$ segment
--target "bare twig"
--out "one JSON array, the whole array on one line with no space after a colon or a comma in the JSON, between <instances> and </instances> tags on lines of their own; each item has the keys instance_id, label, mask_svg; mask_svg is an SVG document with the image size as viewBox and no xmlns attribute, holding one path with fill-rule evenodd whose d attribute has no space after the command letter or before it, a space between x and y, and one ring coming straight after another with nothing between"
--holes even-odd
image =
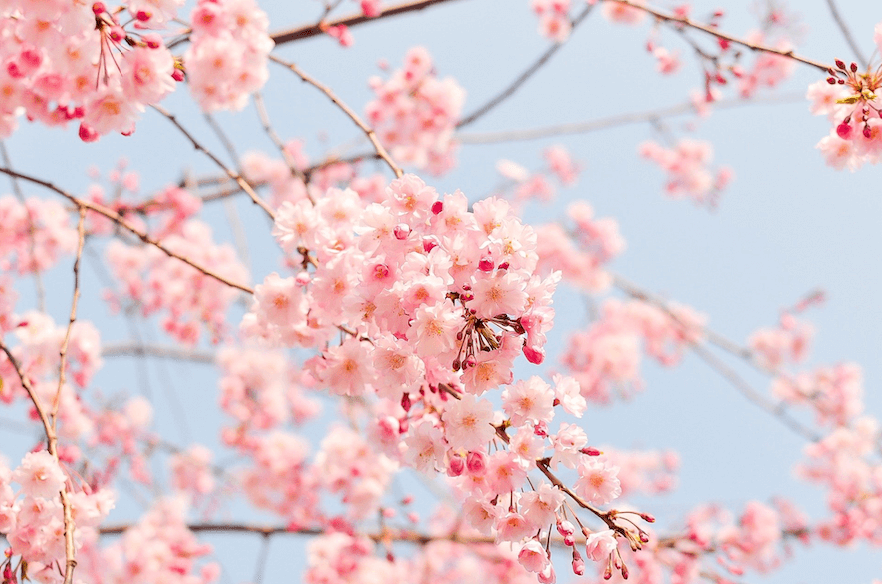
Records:
<instances>
[{"instance_id":1,"label":"bare twig","mask_svg":"<svg viewBox=\"0 0 882 584\"><path fill-rule=\"evenodd\" d=\"M276 46L324 34L328 27L341 26L351 27L406 13L422 10L429 7L450 2L452 0L418 0L387 7L381 10L380 14L375 17L368 17L363 14L356 14L330 21L324 21L316 24L312 24L274 33L270 35Z\"/></svg>"},{"instance_id":2,"label":"bare twig","mask_svg":"<svg viewBox=\"0 0 882 584\"><path fill-rule=\"evenodd\" d=\"M304 82L314 86L323 93L340 109L363 131L381 159L391 168L395 175L399 178L403 176L403 172L399 166L394 162L386 150L378 140L374 131L347 105L338 98L330 88L306 74L294 63L287 62L276 56L270 54L269 59L287 68L297 75Z\"/></svg>"},{"instance_id":3,"label":"bare twig","mask_svg":"<svg viewBox=\"0 0 882 584\"><path fill-rule=\"evenodd\" d=\"M606 2L613 2L641 10L652 15L658 20L692 28L706 33L716 37L747 48L753 51L769 53L782 56L818 69L826 73L830 67L829 65L797 55L791 50L783 50L759 44L752 43L745 40L720 31L710 26L699 23L687 17L682 17L662 12L658 10L631 0L602 0Z\"/></svg>"},{"instance_id":4,"label":"bare twig","mask_svg":"<svg viewBox=\"0 0 882 584\"><path fill-rule=\"evenodd\" d=\"M60 195L79 207L83 207L99 214L109 219L134 235L144 242L155 247L170 257L177 259L192 267L205 275L233 288L238 289L251 295L254 291L247 286L232 281L203 266L194 262L188 258L172 251L164 245L129 223L124 218L114 211L96 203L76 197L51 183L7 168L0 168L0 172L39 185Z\"/></svg>"},{"instance_id":5,"label":"bare twig","mask_svg":"<svg viewBox=\"0 0 882 584\"><path fill-rule=\"evenodd\" d=\"M513 95L524 83L544 66L553 56L559 50L565 45L566 41L553 43L534 63L533 63L511 83L486 103L457 123L456 127L461 128L469 125L489 112L498 105ZM588 4L571 22L572 32L587 18L594 6Z\"/></svg>"},{"instance_id":6,"label":"bare twig","mask_svg":"<svg viewBox=\"0 0 882 584\"><path fill-rule=\"evenodd\" d=\"M163 108L157 105L150 106L161 115L165 117L188 139L195 149L202 152L207 156L233 180L238 184L240 188L248 194L254 203L264 210L271 219L274 219L274 211L260 197L254 190L250 184L238 173L228 167L210 151L195 139L180 123L175 116Z\"/></svg>"},{"instance_id":7,"label":"bare twig","mask_svg":"<svg viewBox=\"0 0 882 584\"><path fill-rule=\"evenodd\" d=\"M865 69L870 64L863 54L859 46L853 37L847 25L839 12L834 0L826 0L832 16L843 35L843 36L859 62Z\"/></svg>"},{"instance_id":8,"label":"bare twig","mask_svg":"<svg viewBox=\"0 0 882 584\"><path fill-rule=\"evenodd\" d=\"M85 244L85 215L87 210L83 207L79 207L78 234L78 244L75 261L73 266L74 288L68 325L59 353L60 358L58 387L53 401L51 418L53 425L53 430L56 430L58 409L60 404L60 398L65 382L67 353L72 329L77 317L77 310L80 293L80 265Z\"/></svg>"},{"instance_id":9,"label":"bare twig","mask_svg":"<svg viewBox=\"0 0 882 584\"><path fill-rule=\"evenodd\" d=\"M264 130L267 135L276 146L282 156L292 175L301 181L305 187L308 186L309 179L304 172L299 169L291 155L272 125L262 96L259 92L255 92L253 96L255 107ZM307 198L314 204L316 203L307 189L305 189Z\"/></svg>"}]
</instances>

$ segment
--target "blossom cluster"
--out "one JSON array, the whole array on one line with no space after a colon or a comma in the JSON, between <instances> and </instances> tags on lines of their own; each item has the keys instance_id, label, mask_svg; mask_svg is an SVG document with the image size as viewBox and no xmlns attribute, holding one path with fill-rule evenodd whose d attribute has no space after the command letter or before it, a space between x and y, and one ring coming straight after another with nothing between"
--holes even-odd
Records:
<instances>
[{"instance_id":1,"label":"blossom cluster","mask_svg":"<svg viewBox=\"0 0 882 584\"><path fill-rule=\"evenodd\" d=\"M419 169L426 169L435 174L442 174L454 166L456 145L453 136L456 125L460 118L465 98L465 92L453 78L439 79L436 75L431 57L424 47L413 47L405 55L403 67L392 72L388 79L384 80L377 76L370 79L369 84L376 97L365 106L367 121L375 131L381 143L387 147L395 160Z\"/></svg>"},{"instance_id":2,"label":"blossom cluster","mask_svg":"<svg viewBox=\"0 0 882 584\"><path fill-rule=\"evenodd\" d=\"M866 163L876 164L882 161L882 120L880 116L882 101L879 91L882 87L882 70L870 70L861 74L856 63L847 64L837 59L835 69L829 69L830 76L809 86L807 96L811 102L810 109L813 114L826 116L832 125L830 133L817 144L827 164L837 169L847 168L853 172ZM876 44L882 48L882 22L876 28Z\"/></svg>"},{"instance_id":3,"label":"blossom cluster","mask_svg":"<svg viewBox=\"0 0 882 584\"><path fill-rule=\"evenodd\" d=\"M192 32L190 36L190 44L184 56L184 65L191 93L203 111L232 110L237 111L243 109L247 103L249 95L262 88L268 78L267 57L274 45L267 32L269 22L267 17L254 0L199 0L191 13Z\"/></svg>"},{"instance_id":4,"label":"blossom cluster","mask_svg":"<svg viewBox=\"0 0 882 584\"><path fill-rule=\"evenodd\" d=\"M108 244L106 252L107 261L119 283L116 302L133 302L145 316L158 312L163 312L162 327L167 333L184 344L194 345L200 337L203 326L207 328L213 342L218 342L228 332L225 327L227 310L237 297L238 291L151 246L127 244L115 239ZM228 244L217 245L212 240L210 228L203 222L191 219L179 225L179 229L163 239L164 246L175 253L184 255L200 265L236 282L243 283L247 281L247 270L237 258L235 250Z\"/></svg>"},{"instance_id":5,"label":"blossom cluster","mask_svg":"<svg viewBox=\"0 0 882 584\"><path fill-rule=\"evenodd\" d=\"M550 179L554 179L562 186L569 187L576 184L581 167L563 146L558 145L547 148L542 153L548 167L539 171L531 172L513 161L502 159L497 162L496 169L506 182L503 186L504 191L513 191L511 195L515 202L522 202L533 199L543 202L548 202L555 196L556 190Z\"/></svg>"},{"instance_id":6,"label":"blossom cluster","mask_svg":"<svg viewBox=\"0 0 882 584\"><path fill-rule=\"evenodd\" d=\"M635 390L643 389L639 371L642 350L665 366L678 364L686 347L702 339L705 318L688 307L674 304L667 311L649 303L637 300L625 302L610 298L604 304L599 318L585 331L579 331L571 335L567 349L562 358L566 371L578 381L582 395L596 403L608 403L616 392L627 394L629 388Z\"/></svg>"},{"instance_id":7,"label":"blossom cluster","mask_svg":"<svg viewBox=\"0 0 882 584\"><path fill-rule=\"evenodd\" d=\"M714 207L721 191L730 183L733 177L733 172L729 167L723 166L712 172L709 166L713 158L713 149L709 142L686 139L682 139L672 148L666 148L653 141L647 141L640 145L639 152L641 156L655 163L667 172L666 194L674 199L689 198L697 204Z\"/></svg>"}]
</instances>

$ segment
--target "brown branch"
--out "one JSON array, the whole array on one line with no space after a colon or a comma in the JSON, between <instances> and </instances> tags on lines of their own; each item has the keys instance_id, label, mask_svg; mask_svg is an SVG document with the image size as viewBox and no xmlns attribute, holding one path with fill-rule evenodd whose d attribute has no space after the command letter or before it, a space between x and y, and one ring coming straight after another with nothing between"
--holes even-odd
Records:
<instances>
[{"instance_id":1,"label":"brown branch","mask_svg":"<svg viewBox=\"0 0 882 584\"><path fill-rule=\"evenodd\" d=\"M462 120L457 123L456 127L460 128L469 125L485 115L502 102L510 97L531 77L537 72L566 44L567 40L553 43L533 64L532 64L510 84L487 102ZM571 33L587 18L595 5L587 5L571 22Z\"/></svg>"},{"instance_id":2,"label":"brown branch","mask_svg":"<svg viewBox=\"0 0 882 584\"><path fill-rule=\"evenodd\" d=\"M782 56L818 69L826 73L830 67L829 65L797 55L791 50L783 50L759 44L754 44L695 21L687 17L681 17L666 13L631 0L602 0L606 2L613 2L640 10L652 15L658 20L692 28L757 52L763 52Z\"/></svg>"},{"instance_id":3,"label":"brown branch","mask_svg":"<svg viewBox=\"0 0 882 584\"><path fill-rule=\"evenodd\" d=\"M843 35L847 43L860 63L865 69L870 64L863 54L859 46L853 37L850 30L839 12L834 0L826 0L832 16Z\"/></svg>"},{"instance_id":4,"label":"brown branch","mask_svg":"<svg viewBox=\"0 0 882 584\"><path fill-rule=\"evenodd\" d=\"M338 97L334 93L329 87L319 82L305 73L294 63L287 62L276 56L270 54L269 59L287 68L297 75L304 82L313 86L323 93L357 125L365 134L373 146L379 157L391 168L395 175L399 178L403 177L403 172L399 166L394 162L386 150L378 140L373 129L368 126L355 112Z\"/></svg>"},{"instance_id":5,"label":"brown branch","mask_svg":"<svg viewBox=\"0 0 882 584\"><path fill-rule=\"evenodd\" d=\"M274 33L269 36L277 46L287 43L297 41L324 34L328 27L341 26L351 27L380 20L389 17L425 9L434 5L441 5L452 0L417 0L383 8L377 17L368 17L363 14L356 14L330 21L323 21L316 24L312 24Z\"/></svg>"},{"instance_id":6,"label":"brown branch","mask_svg":"<svg viewBox=\"0 0 882 584\"><path fill-rule=\"evenodd\" d=\"M246 286L232 281L203 266L194 262L188 258L172 251L164 245L129 223L117 213L100 204L79 198L69 193L49 182L5 168L0 167L0 172L39 185L60 195L76 205L97 213L109 219L134 235L147 244L154 246L168 256L176 259L192 267L205 275L233 288L240 290L249 294L253 294L253 290Z\"/></svg>"},{"instance_id":7,"label":"brown branch","mask_svg":"<svg viewBox=\"0 0 882 584\"><path fill-rule=\"evenodd\" d=\"M60 466L57 444L58 440L54 425L42 404L34 388L19 362L13 355L10 349L0 340L0 348L6 355L13 367L33 405L43 426L47 441L47 449L50 454ZM67 490L67 486L63 485L59 495L62 503L65 546L65 557L64 584L72 584L74 570L77 564L75 555L74 538L75 526L72 513L72 507Z\"/></svg>"},{"instance_id":8,"label":"brown branch","mask_svg":"<svg viewBox=\"0 0 882 584\"><path fill-rule=\"evenodd\" d=\"M151 105L150 107L169 120L190 142L196 150L202 152L224 171L226 175L237 183L241 189L247 193L254 203L264 210L271 219L275 218L273 210L259 196L245 179L238 173L228 167L210 151L201 144L180 124L175 116L163 108L157 105Z\"/></svg>"}]
</instances>

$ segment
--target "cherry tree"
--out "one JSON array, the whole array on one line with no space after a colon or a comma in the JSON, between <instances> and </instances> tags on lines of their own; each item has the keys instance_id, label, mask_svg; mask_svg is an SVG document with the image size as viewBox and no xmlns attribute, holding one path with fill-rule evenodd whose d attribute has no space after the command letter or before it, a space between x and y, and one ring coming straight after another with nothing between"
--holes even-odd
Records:
<instances>
[{"instance_id":1,"label":"cherry tree","mask_svg":"<svg viewBox=\"0 0 882 584\"><path fill-rule=\"evenodd\" d=\"M0 197L0 381L2 582L257 582L296 578L312 583L635 581L657 583L784 581L792 564L843 563L833 573L867 583L873 577L842 549L868 554L882 546L882 467L878 400L864 398L864 370L851 357L825 348L832 362L810 362L813 344L825 342L810 317L824 314L831 279L784 297L768 273L746 274L777 314L761 313L708 276L701 287L670 270L684 298L651 284L670 258L668 243L701 224L710 239L739 197L741 177L777 185L788 155L838 187L818 190L825 199L854 198L871 218L882 151L882 26L871 5L851 16L862 35L831 0L818 18L827 46L807 42L805 21L777 0L744 7L631 0L381 0L260 3L253 0L128 0L122 3L9 0L0 10L0 163L9 191ZM691 447L711 449L718 464L736 466L749 489L739 494L710 469L711 492L689 491ZM632 229L615 214L616 180L644 193L619 207L665 230ZM729 391L717 404L695 395L679 403L671 382L701 393L711 383ZM878 259L873 240L856 227L836 238ZM739 117L716 144L702 135L728 110ZM783 491L772 475L792 468L804 492ZM760 151L753 169L719 155L736 149ZM629 264L634 245L668 256ZM605 53L586 56L575 50L593 34ZM776 129L788 115L815 137ZM565 93L585 121L566 119ZM751 251L757 265L775 250ZM682 416L695 403L710 409Z\"/></svg>"}]
</instances>

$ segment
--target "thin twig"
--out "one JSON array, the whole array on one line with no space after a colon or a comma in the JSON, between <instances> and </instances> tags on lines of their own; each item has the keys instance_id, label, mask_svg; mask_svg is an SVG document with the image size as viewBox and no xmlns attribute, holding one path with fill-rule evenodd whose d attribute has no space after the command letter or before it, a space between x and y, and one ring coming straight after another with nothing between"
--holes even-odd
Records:
<instances>
[{"instance_id":1,"label":"thin twig","mask_svg":"<svg viewBox=\"0 0 882 584\"><path fill-rule=\"evenodd\" d=\"M229 176L233 180L249 195L253 202L264 210L271 219L274 219L274 213L267 203L263 201L248 182L238 173L228 167L210 151L195 139L180 123L175 116L163 108L157 105L151 105L150 107L169 120L188 139L195 149L202 152L207 156Z\"/></svg>"},{"instance_id":2,"label":"thin twig","mask_svg":"<svg viewBox=\"0 0 882 584\"><path fill-rule=\"evenodd\" d=\"M85 219L86 211L85 207L79 207L78 234L78 243L75 261L73 266L74 286L68 325L59 352L60 359L59 372L59 382L53 402L51 419L53 424L53 430L57 430L57 417L61 393L65 384L67 353L72 329L77 317L77 310L80 293L80 265L85 244Z\"/></svg>"},{"instance_id":3,"label":"thin twig","mask_svg":"<svg viewBox=\"0 0 882 584\"><path fill-rule=\"evenodd\" d=\"M418 0L387 7L381 10L378 16L368 17L362 13L356 14L330 21L326 21L277 32L272 34L271 38L277 46L287 43L297 41L324 34L329 27L342 26L351 27L406 13L422 10L429 7L446 3L452 0Z\"/></svg>"},{"instance_id":4,"label":"thin twig","mask_svg":"<svg viewBox=\"0 0 882 584\"><path fill-rule=\"evenodd\" d=\"M486 103L457 123L456 127L461 128L471 124L489 112L502 102L510 97L531 77L537 72L566 44L566 40L553 43L534 63L533 63L511 83ZM587 5L571 22L571 34L585 20L595 5Z\"/></svg>"},{"instance_id":5,"label":"thin twig","mask_svg":"<svg viewBox=\"0 0 882 584\"><path fill-rule=\"evenodd\" d=\"M867 68L869 63L863 54L859 46L853 37L847 25L839 12L834 0L826 0L832 16L843 35L847 43L855 55L862 67Z\"/></svg>"},{"instance_id":6,"label":"thin twig","mask_svg":"<svg viewBox=\"0 0 882 584\"><path fill-rule=\"evenodd\" d=\"M750 42L720 31L714 28L695 21L687 17L682 17L669 14L631 0L602 0L606 2L613 2L646 12L654 16L661 21L674 23L701 31L716 37L747 48L753 51L762 52L782 56L818 69L826 73L830 67L829 65L795 54L793 50L784 50Z\"/></svg>"},{"instance_id":7,"label":"thin twig","mask_svg":"<svg viewBox=\"0 0 882 584\"><path fill-rule=\"evenodd\" d=\"M0 338L0 349L6 354L7 358L14 368L19 379L35 408L43 426L47 441L47 450L60 466L57 445L57 436L54 427L25 371L9 349ZM63 516L65 547L65 567L63 584L72 584L74 570L77 564L75 556L74 537L75 528L71 503L68 494L66 485L63 485L60 494L63 511Z\"/></svg>"},{"instance_id":8,"label":"thin twig","mask_svg":"<svg viewBox=\"0 0 882 584\"><path fill-rule=\"evenodd\" d=\"M300 77L302 81L315 87L322 92L357 125L365 134L373 146L379 157L391 168L395 175L399 178L403 177L403 172L399 166L394 162L386 150L378 140L374 131L347 105L338 97L334 93L330 88L304 73L296 64L285 61L273 55L269 55L269 59L287 68Z\"/></svg>"},{"instance_id":9,"label":"thin twig","mask_svg":"<svg viewBox=\"0 0 882 584\"><path fill-rule=\"evenodd\" d=\"M134 235L147 244L152 245L170 257L177 259L192 267L205 275L231 287L252 295L254 290L247 286L234 282L201 265L194 262L188 258L172 251L164 245L129 223L124 218L114 211L96 203L76 197L51 183L7 168L0 168L0 172L39 185L64 197L79 207L84 207L109 219Z\"/></svg>"},{"instance_id":10,"label":"thin twig","mask_svg":"<svg viewBox=\"0 0 882 584\"><path fill-rule=\"evenodd\" d=\"M30 262L33 267L33 275L37 299L37 306L40 312L45 312L45 290L42 279L42 275L37 267L36 260L36 240L35 236L36 230L32 211L28 206L19 182L15 177L11 177L12 189L16 198L25 209L28 220L29 242ZM4 142L0 140L0 155L2 155L3 164L7 167L11 168L12 164Z\"/></svg>"},{"instance_id":11,"label":"thin twig","mask_svg":"<svg viewBox=\"0 0 882 584\"><path fill-rule=\"evenodd\" d=\"M292 175L298 179L303 183L304 187L308 187L309 178L297 166L293 158L272 125L261 92L255 92L253 96L255 107L265 133L276 146L282 156ZM312 197L307 188L305 188L307 198L314 204L316 204Z\"/></svg>"}]
</instances>

